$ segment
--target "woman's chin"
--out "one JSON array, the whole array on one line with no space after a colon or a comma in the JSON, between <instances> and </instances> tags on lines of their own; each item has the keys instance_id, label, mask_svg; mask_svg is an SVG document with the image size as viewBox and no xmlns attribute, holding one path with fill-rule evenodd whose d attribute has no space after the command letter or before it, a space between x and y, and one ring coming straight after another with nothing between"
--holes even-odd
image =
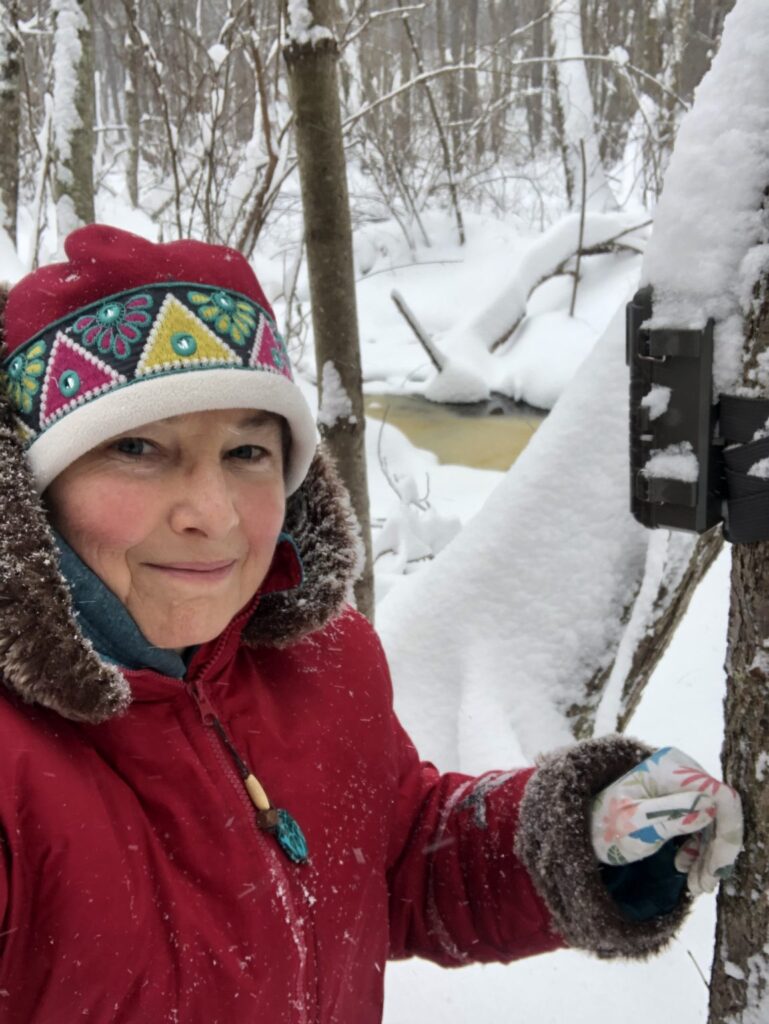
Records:
<instances>
[{"instance_id":1,"label":"woman's chin","mask_svg":"<svg viewBox=\"0 0 769 1024\"><path fill-rule=\"evenodd\" d=\"M180 654L187 648L200 645L212 640L220 634L227 623L218 621L214 622L209 618L207 622L196 625L188 623L176 626L172 625L163 628L151 627L143 628L141 623L137 623L146 640L153 646L162 649L173 650Z\"/></svg>"}]
</instances>

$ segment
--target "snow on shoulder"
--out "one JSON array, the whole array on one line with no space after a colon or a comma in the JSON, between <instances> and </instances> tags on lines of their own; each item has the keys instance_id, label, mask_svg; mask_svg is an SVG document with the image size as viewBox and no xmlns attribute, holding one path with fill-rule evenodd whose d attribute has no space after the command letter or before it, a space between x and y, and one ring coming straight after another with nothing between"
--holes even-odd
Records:
<instances>
[{"instance_id":1,"label":"snow on shoulder","mask_svg":"<svg viewBox=\"0 0 769 1024\"><path fill-rule=\"evenodd\" d=\"M765 217L761 210L768 179L769 157L769 76L766 72L766 56L769 51L769 4L764 0L741 0L725 19L722 41L711 68L696 91L694 105L681 124L656 213L654 231L647 248L641 281L654 287L654 311L651 327L701 328L710 317L715 320L714 386L716 393L734 392L739 379L744 313L751 307L753 282L769 265Z\"/></svg>"}]
</instances>

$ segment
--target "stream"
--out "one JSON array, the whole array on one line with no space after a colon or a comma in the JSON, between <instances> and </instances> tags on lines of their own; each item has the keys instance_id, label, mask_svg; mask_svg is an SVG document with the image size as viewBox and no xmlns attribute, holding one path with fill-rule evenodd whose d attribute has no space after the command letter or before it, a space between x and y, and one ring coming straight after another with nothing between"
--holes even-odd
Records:
<instances>
[{"instance_id":1,"label":"stream","mask_svg":"<svg viewBox=\"0 0 769 1024\"><path fill-rule=\"evenodd\" d=\"M369 394L364 397L366 415L379 420L385 419L402 431L415 446L434 452L441 463L464 465L482 469L507 470L524 448L546 415L546 411L520 403L501 395L493 395L488 401L471 404L440 404L432 402L419 395Z\"/></svg>"}]
</instances>

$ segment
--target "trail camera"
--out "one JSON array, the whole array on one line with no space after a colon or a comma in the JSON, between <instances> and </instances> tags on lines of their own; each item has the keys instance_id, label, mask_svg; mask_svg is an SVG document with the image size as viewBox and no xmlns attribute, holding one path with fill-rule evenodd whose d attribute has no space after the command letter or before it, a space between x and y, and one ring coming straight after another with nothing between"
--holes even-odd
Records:
<instances>
[{"instance_id":1,"label":"trail camera","mask_svg":"<svg viewBox=\"0 0 769 1024\"><path fill-rule=\"evenodd\" d=\"M630 368L630 445L631 511L640 524L649 527L666 527L703 533L721 520L723 495L722 444L715 437L718 409L714 406L712 392L713 322L709 321L702 330L650 328L646 326L652 315L652 288L643 288L627 306L627 361Z\"/></svg>"}]
</instances>

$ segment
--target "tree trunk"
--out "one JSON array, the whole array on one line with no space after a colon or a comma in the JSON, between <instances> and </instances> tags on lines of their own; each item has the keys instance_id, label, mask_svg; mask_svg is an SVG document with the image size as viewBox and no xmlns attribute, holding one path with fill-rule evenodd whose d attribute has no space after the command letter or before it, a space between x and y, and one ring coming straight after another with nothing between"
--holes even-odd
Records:
<instances>
[{"instance_id":1,"label":"tree trunk","mask_svg":"<svg viewBox=\"0 0 769 1024\"><path fill-rule=\"evenodd\" d=\"M533 63L529 72L529 86L525 98L532 154L536 151L542 141L543 131L543 113L544 63ZM535 23L532 30L531 56L544 59L546 55L546 23L544 19L545 9L545 0L533 0L526 9L526 13Z\"/></svg>"},{"instance_id":2,"label":"tree trunk","mask_svg":"<svg viewBox=\"0 0 769 1024\"><path fill-rule=\"evenodd\" d=\"M716 949L710 988L711 994L709 1024L757 1024L769 1018L769 856L769 653L769 542L734 545L726 667L728 675L723 756L724 775L741 795L745 819L746 847L738 860L734 877L719 891ZM769 279L756 284L754 312L747 320L743 383L757 397L755 366L769 350ZM762 397L769 397L769 388L764 387Z\"/></svg>"},{"instance_id":3,"label":"tree trunk","mask_svg":"<svg viewBox=\"0 0 769 1024\"><path fill-rule=\"evenodd\" d=\"M645 688L667 649L699 584L723 547L723 538L720 526L698 538L662 530L657 531L651 536L643 575L639 578L637 591L622 618L623 634L613 657L584 682L579 700L565 710L575 738L585 739L606 733L625 730L640 702Z\"/></svg>"},{"instance_id":4,"label":"tree trunk","mask_svg":"<svg viewBox=\"0 0 769 1024\"><path fill-rule=\"evenodd\" d=\"M93 123L95 106L91 0L54 0L53 9L55 18L53 112L54 138L54 195L56 203L57 225L60 239L79 226L94 221L93 155L94 147Z\"/></svg>"},{"instance_id":5,"label":"tree trunk","mask_svg":"<svg viewBox=\"0 0 769 1024\"><path fill-rule=\"evenodd\" d=\"M141 41L138 35L139 17L139 0L129 0L127 5L129 16L125 39L125 84L124 91L125 123L127 128L128 140L126 176L129 196L132 206L138 209L139 201L138 175L140 159L140 108L139 89L142 61Z\"/></svg>"},{"instance_id":6,"label":"tree trunk","mask_svg":"<svg viewBox=\"0 0 769 1024\"><path fill-rule=\"evenodd\" d=\"M341 126L337 69L338 48L333 32L333 0L310 0L311 25L288 24L288 41L284 48L291 103L295 119L295 134L302 195L319 390L321 434L335 459L352 499L366 553L365 571L355 588L358 609L373 618L373 579L364 440L365 427L352 250L352 234Z\"/></svg>"},{"instance_id":7,"label":"tree trunk","mask_svg":"<svg viewBox=\"0 0 769 1024\"><path fill-rule=\"evenodd\" d=\"M16 229L19 182L20 83L20 42L18 32L19 0L7 0L0 15L0 122L4 127L4 141L0 151L0 227L6 231L13 244L16 245Z\"/></svg>"},{"instance_id":8,"label":"tree trunk","mask_svg":"<svg viewBox=\"0 0 769 1024\"><path fill-rule=\"evenodd\" d=\"M579 0L554 0L551 4L550 25L553 61L553 71L557 85L557 99L563 123L563 146L567 191L571 206L580 201L583 174L580 142L584 142L587 207L594 210L616 210L617 205L608 183L601 159L598 140L595 129L593 100L583 57L581 21L581 9Z\"/></svg>"}]
</instances>

